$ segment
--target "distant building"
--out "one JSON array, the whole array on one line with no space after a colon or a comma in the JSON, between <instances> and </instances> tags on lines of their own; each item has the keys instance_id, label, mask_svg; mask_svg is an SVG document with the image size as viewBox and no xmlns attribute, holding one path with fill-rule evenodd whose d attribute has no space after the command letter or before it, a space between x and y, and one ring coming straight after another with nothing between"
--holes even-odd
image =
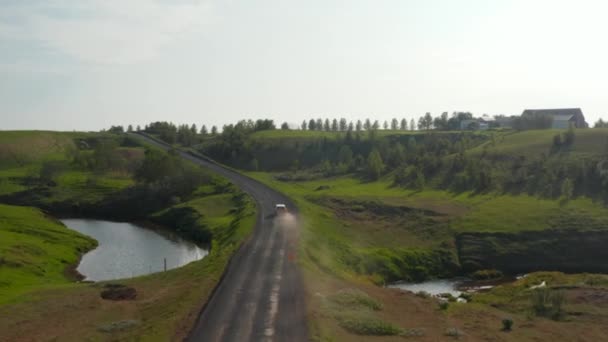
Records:
<instances>
[{"instance_id":1,"label":"distant building","mask_svg":"<svg viewBox=\"0 0 608 342\"><path fill-rule=\"evenodd\" d=\"M544 115L552 117L552 124L551 128L558 129L565 129L569 128L571 124L576 128L586 128L588 127L581 109L579 108L568 108L564 109L527 109L522 113L522 117L529 116L542 116Z\"/></svg>"},{"instance_id":2,"label":"distant building","mask_svg":"<svg viewBox=\"0 0 608 342\"><path fill-rule=\"evenodd\" d=\"M475 118L471 119L466 119L461 121L460 124L460 130L486 130L490 128L490 124L491 122L490 120L486 120L483 118Z\"/></svg>"},{"instance_id":3,"label":"distant building","mask_svg":"<svg viewBox=\"0 0 608 342\"><path fill-rule=\"evenodd\" d=\"M494 127L499 128L509 128L507 129L513 128L515 119L516 116L511 116L499 115L494 118Z\"/></svg>"}]
</instances>

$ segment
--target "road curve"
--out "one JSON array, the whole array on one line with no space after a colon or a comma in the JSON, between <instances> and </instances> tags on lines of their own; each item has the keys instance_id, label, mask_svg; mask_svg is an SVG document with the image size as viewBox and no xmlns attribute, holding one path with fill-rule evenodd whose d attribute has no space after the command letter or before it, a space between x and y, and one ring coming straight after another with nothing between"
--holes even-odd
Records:
<instances>
[{"instance_id":1,"label":"road curve","mask_svg":"<svg viewBox=\"0 0 608 342\"><path fill-rule=\"evenodd\" d=\"M296 260L298 232L296 207L290 199L259 182L213 162L204 157L180 152L182 157L222 175L253 197L257 204L258 212L257 223L250 239L237 251L225 272L223 279L201 313L187 341L306 341L308 337L305 315L304 292L300 270ZM274 218L274 207L275 203L285 203L294 215ZM151 143L164 149L170 149L168 145L144 135L138 135Z\"/></svg>"}]
</instances>

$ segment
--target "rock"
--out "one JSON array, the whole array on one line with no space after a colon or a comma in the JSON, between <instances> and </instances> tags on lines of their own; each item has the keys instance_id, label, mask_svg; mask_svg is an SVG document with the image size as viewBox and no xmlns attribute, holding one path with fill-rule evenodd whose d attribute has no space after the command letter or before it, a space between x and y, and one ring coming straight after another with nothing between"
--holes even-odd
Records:
<instances>
[{"instance_id":1,"label":"rock","mask_svg":"<svg viewBox=\"0 0 608 342\"><path fill-rule=\"evenodd\" d=\"M125 300L134 300L137 296L137 292L135 288L130 287L120 284L107 284L103 287L105 288L101 293L101 298L108 300L120 301Z\"/></svg>"}]
</instances>

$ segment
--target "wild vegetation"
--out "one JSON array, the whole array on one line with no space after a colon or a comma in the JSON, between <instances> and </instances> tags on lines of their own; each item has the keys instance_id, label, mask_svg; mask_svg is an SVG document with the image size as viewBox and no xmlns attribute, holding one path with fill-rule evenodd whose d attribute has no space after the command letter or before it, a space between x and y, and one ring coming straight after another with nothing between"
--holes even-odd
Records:
<instances>
[{"instance_id":1,"label":"wild vegetation","mask_svg":"<svg viewBox=\"0 0 608 342\"><path fill-rule=\"evenodd\" d=\"M185 161L174 154L160 151L114 128L105 133L0 132L1 149L0 158L0 202L12 204L0 206L0 325L7 328L2 331L2 339L15 340L26 333L33 339L60 337L70 339L128 339L134 336L148 340L165 340L185 336L220 277L231 256L250 232L254 224L254 205L248 197L223 179ZM48 214L71 217L76 216L153 223L175 231L182 236L211 246L210 254L205 258L181 268L162 273L121 281L120 283L137 290L138 299L127 303L120 303L125 310L104 303L100 296L103 285L74 283L78 276L73 270L81 255L95 246L95 241L66 228ZM78 327L66 332L56 320L60 317ZM86 324L80 322L86 316Z\"/></svg>"}]
</instances>

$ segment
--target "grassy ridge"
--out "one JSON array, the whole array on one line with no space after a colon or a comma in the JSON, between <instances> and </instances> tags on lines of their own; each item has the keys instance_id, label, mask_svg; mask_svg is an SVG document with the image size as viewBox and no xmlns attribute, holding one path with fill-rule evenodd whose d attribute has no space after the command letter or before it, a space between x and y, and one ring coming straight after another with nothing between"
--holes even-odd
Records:
<instances>
[{"instance_id":1,"label":"grassy ridge","mask_svg":"<svg viewBox=\"0 0 608 342\"><path fill-rule=\"evenodd\" d=\"M0 290L0 305L4 304L27 292L40 287L66 283L71 280L65 269L77 262L81 254L95 247L97 243L92 239L77 232L68 229L58 221L47 217L41 212L34 208L0 205Z\"/></svg>"}]
</instances>

